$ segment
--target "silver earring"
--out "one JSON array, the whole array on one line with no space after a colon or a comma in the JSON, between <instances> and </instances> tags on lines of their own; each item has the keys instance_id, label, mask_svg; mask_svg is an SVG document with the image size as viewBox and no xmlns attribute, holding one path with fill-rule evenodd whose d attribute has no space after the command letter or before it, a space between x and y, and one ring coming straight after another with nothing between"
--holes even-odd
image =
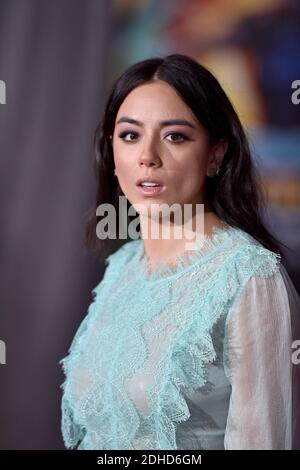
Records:
<instances>
[{"instance_id":1,"label":"silver earring","mask_svg":"<svg viewBox=\"0 0 300 470\"><path fill-rule=\"evenodd\" d=\"M210 169L209 167L208 174L207 176L212 178L219 174L220 168L219 166L217 169L215 169L211 167Z\"/></svg>"},{"instance_id":2,"label":"silver earring","mask_svg":"<svg viewBox=\"0 0 300 470\"><path fill-rule=\"evenodd\" d=\"M114 169L114 170L114 174L116 177L117 173L116 169Z\"/></svg>"}]
</instances>

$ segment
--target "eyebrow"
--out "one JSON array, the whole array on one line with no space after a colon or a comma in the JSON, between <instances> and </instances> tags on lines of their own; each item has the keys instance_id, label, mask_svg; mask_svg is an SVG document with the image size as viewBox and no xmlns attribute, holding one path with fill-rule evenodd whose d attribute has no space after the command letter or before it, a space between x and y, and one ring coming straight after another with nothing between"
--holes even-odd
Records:
<instances>
[{"instance_id":1,"label":"eyebrow","mask_svg":"<svg viewBox=\"0 0 300 470\"><path fill-rule=\"evenodd\" d=\"M171 119L173 120L168 120L160 121L159 124L162 128L163 127L171 125L183 125L188 126L194 129L196 128L192 123L184 119ZM142 122L126 116L123 116L118 120L116 124L120 123L125 122L137 125L138 126L143 127L143 123Z\"/></svg>"}]
</instances>

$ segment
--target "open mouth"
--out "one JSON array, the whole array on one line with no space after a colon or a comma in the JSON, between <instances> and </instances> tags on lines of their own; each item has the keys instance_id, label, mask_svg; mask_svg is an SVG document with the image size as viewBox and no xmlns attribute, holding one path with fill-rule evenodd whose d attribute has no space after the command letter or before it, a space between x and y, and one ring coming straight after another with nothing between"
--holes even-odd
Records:
<instances>
[{"instance_id":1,"label":"open mouth","mask_svg":"<svg viewBox=\"0 0 300 470\"><path fill-rule=\"evenodd\" d=\"M149 182L143 182L139 184L138 183L137 187L140 192L144 194L157 194L162 192L162 190L163 192L165 188L166 187L161 184Z\"/></svg>"}]
</instances>

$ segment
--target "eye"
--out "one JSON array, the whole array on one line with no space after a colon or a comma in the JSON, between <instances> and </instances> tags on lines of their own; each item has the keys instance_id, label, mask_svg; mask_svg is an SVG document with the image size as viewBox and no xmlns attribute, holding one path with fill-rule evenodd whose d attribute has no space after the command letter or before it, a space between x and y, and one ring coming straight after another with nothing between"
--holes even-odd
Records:
<instances>
[{"instance_id":1,"label":"eye","mask_svg":"<svg viewBox=\"0 0 300 470\"><path fill-rule=\"evenodd\" d=\"M124 131L118 136L125 142L129 142L127 143L134 142L136 139L133 137L138 137L138 135L136 132L132 131ZM172 143L182 143L188 139L184 134L176 132L174 132L169 134L165 137L173 136L174 137L175 135L175 139L167 139ZM134 138L127 138L125 137L130 136Z\"/></svg>"},{"instance_id":2,"label":"eye","mask_svg":"<svg viewBox=\"0 0 300 470\"><path fill-rule=\"evenodd\" d=\"M176 138L176 140L172 139L171 141L170 139L170 142L175 143L182 143L187 140L188 140L186 136L180 133L171 133L166 136L166 137L173 136L177 137ZM178 136L180 139L182 140L178 140Z\"/></svg>"},{"instance_id":3,"label":"eye","mask_svg":"<svg viewBox=\"0 0 300 470\"><path fill-rule=\"evenodd\" d=\"M134 136L138 136L137 135L135 132L131 131L124 131L119 135L119 139L120 138L126 142L133 142L134 140L130 139L126 139L124 138L128 135Z\"/></svg>"}]
</instances>

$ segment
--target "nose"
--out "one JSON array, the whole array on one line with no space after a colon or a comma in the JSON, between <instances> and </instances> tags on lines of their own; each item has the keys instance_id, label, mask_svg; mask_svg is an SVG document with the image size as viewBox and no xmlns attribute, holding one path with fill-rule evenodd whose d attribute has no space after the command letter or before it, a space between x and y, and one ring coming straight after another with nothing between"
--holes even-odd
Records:
<instances>
[{"instance_id":1,"label":"nose","mask_svg":"<svg viewBox=\"0 0 300 470\"><path fill-rule=\"evenodd\" d=\"M162 162L158 152L158 150L155 144L154 139L151 139L147 142L146 142L142 152L140 156L139 161L140 166L153 167L151 166L160 167L162 164Z\"/></svg>"}]
</instances>

